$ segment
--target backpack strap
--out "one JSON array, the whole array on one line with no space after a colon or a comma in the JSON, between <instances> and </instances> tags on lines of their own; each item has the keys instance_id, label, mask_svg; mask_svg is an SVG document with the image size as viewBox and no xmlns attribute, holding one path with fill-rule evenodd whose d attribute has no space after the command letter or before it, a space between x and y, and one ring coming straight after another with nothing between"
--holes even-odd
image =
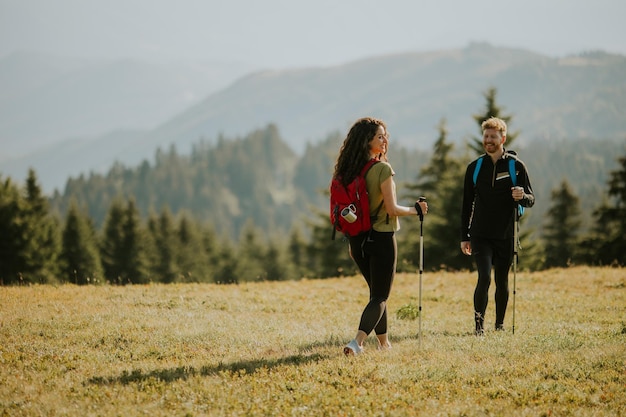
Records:
<instances>
[{"instance_id":1,"label":"backpack strap","mask_svg":"<svg viewBox=\"0 0 626 417\"><path fill-rule=\"evenodd\" d=\"M513 186L516 186L517 183L516 178L515 159L511 158L509 158L509 172L510 176Z\"/></svg>"},{"instance_id":2,"label":"backpack strap","mask_svg":"<svg viewBox=\"0 0 626 417\"><path fill-rule=\"evenodd\" d=\"M477 159L475 168L473 174L473 182L474 186L476 185L477 181L478 174L481 168L483 162L483 158L487 155L485 154L483 154Z\"/></svg>"},{"instance_id":3,"label":"backpack strap","mask_svg":"<svg viewBox=\"0 0 626 417\"><path fill-rule=\"evenodd\" d=\"M515 163L517 159L517 157L511 154L506 154L506 155L509 159L509 172L512 183L514 187L517 185L517 180ZM524 209L525 209L522 205L518 203L517 207L518 209L518 217L521 217L524 213Z\"/></svg>"},{"instance_id":4,"label":"backpack strap","mask_svg":"<svg viewBox=\"0 0 626 417\"><path fill-rule=\"evenodd\" d=\"M372 166L381 161L371 158L373 159L368 160L368 161L364 166L361 171L360 176L362 176L364 178L372 167Z\"/></svg>"},{"instance_id":5,"label":"backpack strap","mask_svg":"<svg viewBox=\"0 0 626 417\"><path fill-rule=\"evenodd\" d=\"M517 180L516 173L515 162L517 158L511 154L507 153L505 155L509 160L509 174L514 188L517 184ZM484 158L487 154L482 154L476 161L476 165L473 174L473 182L474 186L476 186L478 174L481 168ZM518 216L522 216L524 212L524 207L520 204L518 204Z\"/></svg>"},{"instance_id":6,"label":"backpack strap","mask_svg":"<svg viewBox=\"0 0 626 417\"><path fill-rule=\"evenodd\" d=\"M510 176L513 186L516 186L517 183L516 178L515 159L511 157L508 157L508 153L507 155L509 162L509 172ZM483 155L477 159L475 168L473 174L473 181L474 185L476 185L478 174L481 168L485 155Z\"/></svg>"},{"instance_id":7,"label":"backpack strap","mask_svg":"<svg viewBox=\"0 0 626 417\"><path fill-rule=\"evenodd\" d=\"M378 218L378 214L384 203L384 199L378 206L376 210L374 215L369 217L371 220L375 220ZM387 223L389 222L389 218L387 214Z\"/></svg>"}]
</instances>

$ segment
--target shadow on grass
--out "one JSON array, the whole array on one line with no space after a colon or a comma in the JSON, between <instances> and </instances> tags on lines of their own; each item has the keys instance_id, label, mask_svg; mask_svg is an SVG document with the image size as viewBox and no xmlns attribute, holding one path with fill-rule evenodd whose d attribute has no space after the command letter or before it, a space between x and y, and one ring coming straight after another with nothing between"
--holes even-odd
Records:
<instances>
[{"instance_id":1,"label":"shadow on grass","mask_svg":"<svg viewBox=\"0 0 626 417\"><path fill-rule=\"evenodd\" d=\"M301 350L306 351L329 348L337 348L338 352L343 350L343 348L348 341L346 338L340 338L336 336L332 336L324 340L319 340L312 343L300 346ZM424 340L432 339L436 337L451 337L455 338L476 337L473 331L459 331L455 332L445 331L424 331L422 336ZM394 334L389 337L392 345L401 343L407 341L419 341L419 336L418 331L414 333ZM376 345L375 339L373 333L366 339L365 344L368 348Z\"/></svg>"},{"instance_id":2,"label":"shadow on grass","mask_svg":"<svg viewBox=\"0 0 626 417\"><path fill-rule=\"evenodd\" d=\"M198 369L193 367L181 367L157 370L146 372L139 370L134 370L131 372L124 371L121 375L108 377L93 377L88 380L86 384L103 385L112 385L121 384L123 385L151 380L158 380L168 383L189 378L195 376L206 376L215 375L223 372L251 374L262 368L270 369L276 367L286 365L293 365L295 366L324 359L324 356L317 354L305 355L299 354L282 358L272 359L264 359L244 361L239 361L231 363L223 363L213 366L205 366Z\"/></svg>"}]
</instances>

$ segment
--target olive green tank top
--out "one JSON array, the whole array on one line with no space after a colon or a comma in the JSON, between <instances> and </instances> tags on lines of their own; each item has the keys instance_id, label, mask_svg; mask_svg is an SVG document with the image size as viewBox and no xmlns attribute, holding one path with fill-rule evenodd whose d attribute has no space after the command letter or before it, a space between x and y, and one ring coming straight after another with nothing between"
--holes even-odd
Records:
<instances>
[{"instance_id":1,"label":"olive green tank top","mask_svg":"<svg viewBox=\"0 0 626 417\"><path fill-rule=\"evenodd\" d=\"M375 216L377 208L379 208L376 220L373 219L373 230L381 232L394 232L400 229L399 221L397 216L389 216L387 222L387 213L384 204L380 205L383 201L383 197L381 188L381 184L395 173L389 163L382 161L372 166L366 176L366 185L368 192L370 211L370 216Z\"/></svg>"}]
</instances>

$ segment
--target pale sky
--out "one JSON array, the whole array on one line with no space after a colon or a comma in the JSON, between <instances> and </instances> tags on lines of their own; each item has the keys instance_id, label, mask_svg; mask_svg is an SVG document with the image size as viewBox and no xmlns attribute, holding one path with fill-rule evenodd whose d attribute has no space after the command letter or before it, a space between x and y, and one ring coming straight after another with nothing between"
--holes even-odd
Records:
<instances>
[{"instance_id":1,"label":"pale sky","mask_svg":"<svg viewBox=\"0 0 626 417\"><path fill-rule=\"evenodd\" d=\"M255 68L277 68L336 65L362 58L392 53L466 47L471 42L488 42L496 46L523 48L552 56L560 56L598 49L626 55L626 0L440 0L434 1L406 0L75 0L0 0L0 58L20 49L66 56L116 59L129 58L156 61L217 62L240 62Z\"/></svg>"}]
</instances>

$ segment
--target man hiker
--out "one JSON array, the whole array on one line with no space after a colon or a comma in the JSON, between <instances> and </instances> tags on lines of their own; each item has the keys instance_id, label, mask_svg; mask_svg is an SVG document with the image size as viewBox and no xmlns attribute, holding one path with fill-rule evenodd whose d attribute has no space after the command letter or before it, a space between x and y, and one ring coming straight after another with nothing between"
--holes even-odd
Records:
<instances>
[{"instance_id":1,"label":"man hiker","mask_svg":"<svg viewBox=\"0 0 626 417\"><path fill-rule=\"evenodd\" d=\"M461 220L461 251L466 255L473 255L478 274L478 279L474 294L475 335L483 335L485 314L488 302L488 292L491 280L491 271L493 266L496 289L495 294L495 307L496 313L495 330L504 330L504 320L509 298L508 275L513 260L514 246L519 243L514 241L514 229L517 225L518 210L522 207L532 207L535 201L527 171L523 162L517 158L516 152L505 150L507 127L505 122L498 118L492 117L482 123L484 155L475 160L468 165L465 176Z\"/></svg>"}]
</instances>

